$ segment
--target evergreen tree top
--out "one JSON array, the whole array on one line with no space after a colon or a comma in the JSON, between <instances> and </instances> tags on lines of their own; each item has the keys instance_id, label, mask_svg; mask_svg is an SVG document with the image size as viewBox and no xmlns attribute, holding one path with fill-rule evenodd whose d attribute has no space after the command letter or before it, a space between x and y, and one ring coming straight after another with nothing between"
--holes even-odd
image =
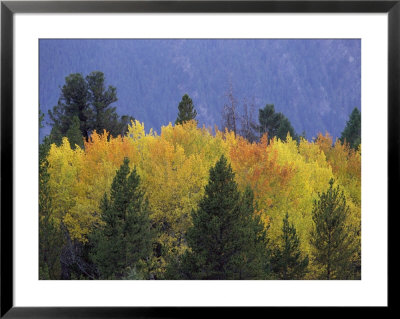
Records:
<instances>
[{"instance_id":1,"label":"evergreen tree top","mask_svg":"<svg viewBox=\"0 0 400 319\"><path fill-rule=\"evenodd\" d=\"M349 143L350 147L354 149L356 149L361 143L361 114L358 108L354 108L351 114L350 115L345 127L341 135L340 140L343 143Z\"/></svg>"},{"instance_id":2,"label":"evergreen tree top","mask_svg":"<svg viewBox=\"0 0 400 319\"><path fill-rule=\"evenodd\" d=\"M268 133L268 139L273 139L271 138L276 137L282 140L286 140L288 132L294 140L299 140L299 138L288 118L284 114L280 112L275 112L274 104L267 104L263 109L259 109L259 127L260 133Z\"/></svg>"},{"instance_id":3,"label":"evergreen tree top","mask_svg":"<svg viewBox=\"0 0 400 319\"><path fill-rule=\"evenodd\" d=\"M190 98L188 94L184 94L181 101L178 106L178 114L177 118L175 122L175 125L181 124L187 121L194 120L197 115L197 112L194 107L192 99Z\"/></svg>"}]
</instances>

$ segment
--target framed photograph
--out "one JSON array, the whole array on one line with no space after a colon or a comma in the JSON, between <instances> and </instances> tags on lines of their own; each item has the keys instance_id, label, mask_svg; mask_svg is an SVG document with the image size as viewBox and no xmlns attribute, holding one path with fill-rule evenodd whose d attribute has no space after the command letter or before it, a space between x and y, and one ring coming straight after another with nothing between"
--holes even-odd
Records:
<instances>
[{"instance_id":1,"label":"framed photograph","mask_svg":"<svg viewBox=\"0 0 400 319\"><path fill-rule=\"evenodd\" d=\"M149 1L1 1L1 317L171 317L188 316L193 311L227 312L229 307L245 307L245 311L269 307L389 307L388 239L389 211L394 209L393 195L399 184L399 33L400 3L394 1Z\"/></svg>"}]
</instances>

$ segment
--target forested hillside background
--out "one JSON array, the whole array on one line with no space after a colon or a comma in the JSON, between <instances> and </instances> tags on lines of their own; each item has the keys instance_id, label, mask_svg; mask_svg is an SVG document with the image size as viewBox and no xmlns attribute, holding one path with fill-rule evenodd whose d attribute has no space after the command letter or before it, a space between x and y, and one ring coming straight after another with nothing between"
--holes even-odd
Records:
<instances>
[{"instance_id":1,"label":"forested hillside background","mask_svg":"<svg viewBox=\"0 0 400 319\"><path fill-rule=\"evenodd\" d=\"M335 138L340 136L352 110L361 106L361 40L133 40L51 40L41 39L40 44L40 107L45 114L56 105L66 76L72 73L88 74L95 70L101 70L106 76L106 84L117 88L118 101L114 105L118 113L132 116L145 124L146 132L151 128L160 133L161 126L175 121L177 103L186 92L192 98L198 112L197 119L201 125L222 127L222 109L227 100L227 93L231 84L233 93L239 104L245 99L255 105L256 112L267 104L275 104L275 111L284 113L299 134L303 132L309 140L320 132L328 132ZM41 138L50 132L49 120L46 116L41 132Z\"/></svg>"}]
</instances>

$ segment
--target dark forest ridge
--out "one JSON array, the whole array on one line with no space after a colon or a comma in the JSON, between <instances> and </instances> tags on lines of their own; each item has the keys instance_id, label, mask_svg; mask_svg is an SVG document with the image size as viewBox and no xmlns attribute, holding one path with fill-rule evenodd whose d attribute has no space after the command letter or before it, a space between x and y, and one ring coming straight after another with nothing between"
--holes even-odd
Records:
<instances>
[{"instance_id":1,"label":"dark forest ridge","mask_svg":"<svg viewBox=\"0 0 400 319\"><path fill-rule=\"evenodd\" d=\"M84 76L97 69L105 73L106 84L116 87L118 100L113 104L120 115L127 114L145 123L146 131L152 127L158 132L162 125L175 122L177 106L185 92L191 97L196 108L199 125L222 127L222 109L228 101L227 94L231 82L234 96L241 107L245 99L249 104L253 102L257 110L273 103L276 111L285 114L298 134L305 132L308 139L326 130L335 138L340 136L353 109L361 106L361 42L357 40L40 40L40 107L45 114L56 105L66 76L72 73L80 73ZM46 125L40 135L48 135L51 126Z\"/></svg>"}]
</instances>

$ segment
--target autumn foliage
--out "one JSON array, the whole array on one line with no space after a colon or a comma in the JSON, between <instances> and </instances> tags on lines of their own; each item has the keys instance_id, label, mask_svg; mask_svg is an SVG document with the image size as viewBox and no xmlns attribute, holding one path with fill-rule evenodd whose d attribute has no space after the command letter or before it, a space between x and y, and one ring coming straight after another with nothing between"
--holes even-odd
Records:
<instances>
[{"instance_id":1,"label":"autumn foliage","mask_svg":"<svg viewBox=\"0 0 400 319\"><path fill-rule=\"evenodd\" d=\"M105 131L92 133L82 149L78 146L72 148L67 138L63 139L60 146L52 145L48 155L49 190L52 197L54 220L65 225L72 239L85 244L97 225L102 224L100 204L105 193L109 194L112 182L116 172L127 157L131 169L135 168L140 178L147 201L151 222L155 229L158 249L155 271L161 278L170 259L183 254L188 248L185 235L192 223L191 215L204 195L204 189L208 182L210 169L223 154L232 167L239 190L244 191L249 185L254 194L256 214L260 215L271 241L280 241L284 217L288 213L299 238L301 252L305 256L311 254L310 235L313 225L312 214L314 202L320 193L326 190L332 177L344 191L350 210L349 224L360 232L361 214L361 148L355 150L337 140L333 142L329 135L321 135L313 142L302 139L298 142L288 135L285 141L275 138L269 140L265 134L258 143L251 143L244 138L231 132L197 127L197 123L193 120L179 125L163 126L159 135L152 131L146 133L143 123L132 121L125 136L112 137ZM316 267L310 259L310 267Z\"/></svg>"}]
</instances>

